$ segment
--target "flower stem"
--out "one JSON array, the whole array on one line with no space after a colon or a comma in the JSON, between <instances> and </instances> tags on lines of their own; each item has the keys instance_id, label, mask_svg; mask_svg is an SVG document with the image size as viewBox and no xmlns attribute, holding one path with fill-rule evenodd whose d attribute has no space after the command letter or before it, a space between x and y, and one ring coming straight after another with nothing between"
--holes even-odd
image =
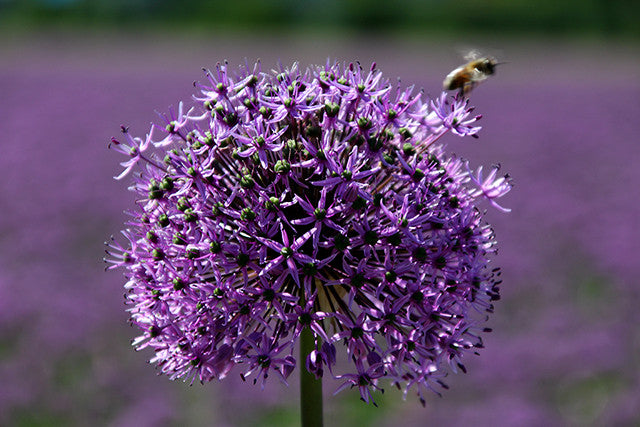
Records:
<instances>
[{"instance_id":1,"label":"flower stem","mask_svg":"<svg viewBox=\"0 0 640 427\"><path fill-rule=\"evenodd\" d=\"M323 423L323 417L322 378L317 379L314 374L307 371L305 362L308 354L315 349L314 335L311 329L307 327L302 330L300 341L300 391L301 423L302 427L322 427Z\"/></svg>"}]
</instances>

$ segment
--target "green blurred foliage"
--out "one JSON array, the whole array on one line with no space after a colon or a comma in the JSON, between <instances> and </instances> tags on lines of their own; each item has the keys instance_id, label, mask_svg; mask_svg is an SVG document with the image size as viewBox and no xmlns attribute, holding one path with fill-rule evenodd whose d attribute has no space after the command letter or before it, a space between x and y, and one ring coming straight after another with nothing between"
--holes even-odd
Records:
<instances>
[{"instance_id":1,"label":"green blurred foliage","mask_svg":"<svg viewBox=\"0 0 640 427\"><path fill-rule=\"evenodd\" d=\"M304 30L324 30L361 32L458 33L470 32L489 34L493 33L618 35L636 37L640 34L640 26L636 25L640 12L640 2L633 0L540 0L536 1L518 0L407 0L396 2L388 2L365 0L294 0L267 1L261 0L226 1L186 0L179 2L164 0L0 0L0 25L6 28L31 30L46 27L70 26L106 28L134 26L169 29L191 29L199 31L234 29L261 31Z\"/></svg>"}]
</instances>

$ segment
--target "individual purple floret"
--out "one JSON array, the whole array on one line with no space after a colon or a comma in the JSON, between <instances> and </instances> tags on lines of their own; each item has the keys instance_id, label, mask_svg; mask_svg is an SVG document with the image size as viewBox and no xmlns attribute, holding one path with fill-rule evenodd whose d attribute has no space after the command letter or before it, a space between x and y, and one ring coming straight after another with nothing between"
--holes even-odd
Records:
<instances>
[{"instance_id":1,"label":"individual purple floret","mask_svg":"<svg viewBox=\"0 0 640 427\"><path fill-rule=\"evenodd\" d=\"M374 66L367 72L355 65L329 64L300 71L298 64L269 73L262 72L259 64L232 72L223 64L208 72L196 106L185 112L182 103L143 139L131 137L123 126L124 140L112 139L112 147L128 156L122 175L135 170L132 189L140 198L119 244L115 239L108 245L110 268L122 268L126 277L126 299L132 323L143 331L133 343L137 349L150 347L156 352L152 360L169 377L205 381L224 378L237 365L244 377L262 382L274 371L284 382L297 364L321 377L327 373L360 390L362 399L369 402L382 377L406 391L414 390L424 405L423 391L447 386L441 380L449 370L465 372L462 356L482 347L483 324L499 296L499 270L489 266L495 250L494 236L477 203L483 199L500 208L494 200L511 190L509 180L492 172L485 177L473 173L465 161L446 154L436 141L446 133L474 137L479 129L466 99L441 97L429 102L411 88L395 90ZM310 328L317 344L306 360L296 360L294 349L303 328Z\"/></svg>"}]
</instances>

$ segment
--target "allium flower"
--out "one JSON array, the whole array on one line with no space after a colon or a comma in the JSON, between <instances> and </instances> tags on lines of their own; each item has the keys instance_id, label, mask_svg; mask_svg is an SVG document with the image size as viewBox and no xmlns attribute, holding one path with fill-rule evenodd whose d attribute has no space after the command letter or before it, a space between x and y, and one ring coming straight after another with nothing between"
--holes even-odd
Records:
<instances>
[{"instance_id":1,"label":"allium flower","mask_svg":"<svg viewBox=\"0 0 640 427\"><path fill-rule=\"evenodd\" d=\"M483 322L499 296L499 271L489 266L496 240L476 202L486 197L491 204L510 189L509 181L491 172L483 179L480 169L475 176L463 160L447 155L436 141L448 131L460 136L475 136L479 129L466 99L441 97L428 103L411 88L394 90L373 65L368 72L354 65L329 64L301 71L297 65L269 73L247 66L234 75L225 64L208 73L194 108L184 112L182 103L143 139L133 137L123 128L123 140L112 139L112 147L128 156L124 173L137 169L131 189L140 197L123 234L127 244L109 243L110 268L123 268L126 278L126 298L132 323L143 331L133 343L138 350L150 346L155 352L154 363L171 378L206 381L224 378L236 365L245 377L264 382L273 371L284 381L296 366L304 366L320 378L327 373L358 389L366 402L382 377L405 391L414 390L424 404L423 390L434 390L448 370L464 370L462 355L482 347ZM297 360L293 350L304 328L310 328L317 344L305 360Z\"/></svg>"}]
</instances>

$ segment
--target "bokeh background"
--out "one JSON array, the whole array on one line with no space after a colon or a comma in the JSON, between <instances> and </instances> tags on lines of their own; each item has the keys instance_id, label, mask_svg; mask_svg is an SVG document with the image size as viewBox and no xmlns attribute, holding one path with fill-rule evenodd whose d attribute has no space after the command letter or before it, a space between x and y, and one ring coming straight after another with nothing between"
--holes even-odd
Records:
<instances>
[{"instance_id":1,"label":"bokeh background","mask_svg":"<svg viewBox=\"0 0 640 427\"><path fill-rule=\"evenodd\" d=\"M325 384L325 425L410 426L640 426L640 242L640 136L640 4L633 0L488 0L372 2L361 0L245 1L91 0L0 0L0 239L0 426L294 426L298 424L297 376L292 376L289 388L273 381L264 391L233 376L223 382L189 386L160 376L145 362L151 354L134 352L128 343L138 333L126 324L121 272L104 272L103 242L120 231L132 199L125 182L113 181L122 159L106 145L122 123L142 137L158 114L193 95L192 81L203 78L201 70L225 59L234 64L261 59L265 69L297 60L304 66L331 60L376 62L387 78L422 87L427 95L438 96L444 75L462 61L460 51L475 46L508 62L471 94L472 103L483 117L479 141L450 137L447 148L477 165L498 163L514 177L515 189L502 201L513 210L509 215L490 209L488 214L501 246L495 263L503 268L502 294L480 357L467 358L468 374L451 375L443 398L432 395L423 409L412 395L404 402L394 388L376 397L378 408L361 403L356 389L332 396L336 384Z\"/></svg>"}]
</instances>

